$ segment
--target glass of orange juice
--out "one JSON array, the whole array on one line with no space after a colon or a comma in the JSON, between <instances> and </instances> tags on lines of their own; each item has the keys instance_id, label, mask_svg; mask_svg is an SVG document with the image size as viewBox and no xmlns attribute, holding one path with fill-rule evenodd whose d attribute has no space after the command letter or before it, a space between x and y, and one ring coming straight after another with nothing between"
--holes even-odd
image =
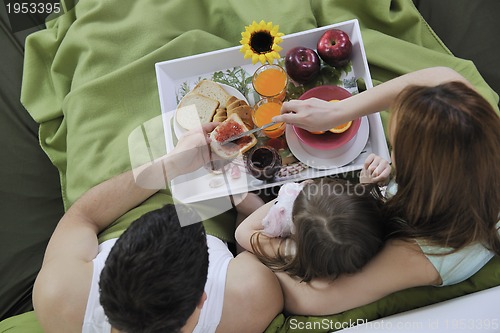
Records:
<instances>
[{"instance_id":1,"label":"glass of orange juice","mask_svg":"<svg viewBox=\"0 0 500 333\"><path fill-rule=\"evenodd\" d=\"M263 98L277 98L282 101L285 99L286 93L286 89L288 80L287 75L284 69L280 66L273 64L267 64L258 68L255 72L253 76L252 83L255 91Z\"/></svg>"},{"instance_id":2,"label":"glass of orange juice","mask_svg":"<svg viewBox=\"0 0 500 333\"><path fill-rule=\"evenodd\" d=\"M252 115L254 123L257 127L260 127L271 122L273 117L279 115L282 105L282 101L276 98L263 98L256 103L254 107ZM285 131L286 124L282 122L267 128L262 131L267 137L272 138L276 138L282 135Z\"/></svg>"}]
</instances>

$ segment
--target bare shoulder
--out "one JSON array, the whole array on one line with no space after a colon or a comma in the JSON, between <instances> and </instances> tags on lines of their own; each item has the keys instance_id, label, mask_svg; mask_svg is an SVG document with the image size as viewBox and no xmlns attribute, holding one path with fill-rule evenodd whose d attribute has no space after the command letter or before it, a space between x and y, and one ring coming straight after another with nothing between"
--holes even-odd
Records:
<instances>
[{"instance_id":1,"label":"bare shoulder","mask_svg":"<svg viewBox=\"0 0 500 333\"><path fill-rule=\"evenodd\" d=\"M238 327L238 332L263 332L276 315L282 311L283 307L283 297L280 285L275 274L263 264L252 254L248 252L242 252L236 258L232 259L229 265L226 280L222 318L221 322L217 330L218 333L225 332L234 332L235 327Z\"/></svg>"},{"instance_id":2,"label":"bare shoulder","mask_svg":"<svg viewBox=\"0 0 500 333\"><path fill-rule=\"evenodd\" d=\"M415 241L408 240L400 240L397 239L388 241L381 252L372 262L376 268L377 263L382 268L386 267L391 272L397 270L402 277L402 285L401 289L405 289L410 287L428 285L436 285L440 283L440 277L438 272L422 251L420 247ZM405 284L410 284L410 286L405 286ZM368 264L369 269L371 264Z\"/></svg>"},{"instance_id":3,"label":"bare shoulder","mask_svg":"<svg viewBox=\"0 0 500 333\"><path fill-rule=\"evenodd\" d=\"M355 274L342 276L333 281L317 279L307 283L283 273L277 274L284 293L285 309L292 313L307 315L323 315L334 314L367 304L380 299L389 294L409 288L427 285L433 285L439 283L439 275L432 265L422 252L416 243L398 240L392 240L387 242L381 252L359 272Z\"/></svg>"}]
</instances>

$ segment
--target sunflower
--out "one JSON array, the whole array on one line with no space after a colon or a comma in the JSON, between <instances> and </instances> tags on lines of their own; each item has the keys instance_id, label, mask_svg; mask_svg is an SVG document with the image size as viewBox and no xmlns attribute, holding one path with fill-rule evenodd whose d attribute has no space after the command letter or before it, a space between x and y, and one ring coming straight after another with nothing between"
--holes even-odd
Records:
<instances>
[{"instance_id":1,"label":"sunflower","mask_svg":"<svg viewBox=\"0 0 500 333\"><path fill-rule=\"evenodd\" d=\"M259 24L254 21L251 25L245 27L245 31L241 33L242 37L240 42L242 46L240 50L244 55L245 59L251 58L254 65L259 61L264 65L266 61L272 65L275 59L280 59L279 51L283 50L278 44L282 42L281 38L284 34L279 32L279 25L273 26L272 22L266 22L262 20Z\"/></svg>"}]
</instances>

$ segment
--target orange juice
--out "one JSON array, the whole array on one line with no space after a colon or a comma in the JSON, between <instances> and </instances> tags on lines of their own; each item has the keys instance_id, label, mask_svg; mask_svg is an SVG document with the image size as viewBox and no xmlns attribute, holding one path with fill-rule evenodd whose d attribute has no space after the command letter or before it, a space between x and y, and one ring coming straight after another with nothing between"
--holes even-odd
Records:
<instances>
[{"instance_id":1,"label":"orange juice","mask_svg":"<svg viewBox=\"0 0 500 333\"><path fill-rule=\"evenodd\" d=\"M261 99L255 106L253 114L253 119L256 126L259 127L271 122L273 117L280 114L281 105L281 101L274 99ZM270 138L276 138L280 136L284 133L285 129L285 124L282 122L275 125L269 127L263 130L265 135Z\"/></svg>"},{"instance_id":2,"label":"orange juice","mask_svg":"<svg viewBox=\"0 0 500 333\"><path fill-rule=\"evenodd\" d=\"M255 90L260 96L265 97L275 97L283 100L286 94L287 76L285 71L280 66L274 65L264 65L258 69L255 73L253 77L253 85Z\"/></svg>"}]
</instances>

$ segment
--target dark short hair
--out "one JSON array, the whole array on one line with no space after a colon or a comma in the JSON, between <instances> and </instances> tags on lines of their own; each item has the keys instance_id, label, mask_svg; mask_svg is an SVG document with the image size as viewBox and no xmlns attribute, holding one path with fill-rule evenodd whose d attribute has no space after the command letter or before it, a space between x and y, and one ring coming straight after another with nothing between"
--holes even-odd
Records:
<instances>
[{"instance_id":1,"label":"dark short hair","mask_svg":"<svg viewBox=\"0 0 500 333\"><path fill-rule=\"evenodd\" d=\"M179 332L196 308L203 294L208 272L208 251L205 231L201 223L196 223L181 228L176 210L185 217L191 215L194 221L199 221L199 217L185 206L169 204L160 209L145 214L130 226L117 241L110 252L100 276L100 301L111 325L121 331L130 333Z\"/></svg>"}]
</instances>

